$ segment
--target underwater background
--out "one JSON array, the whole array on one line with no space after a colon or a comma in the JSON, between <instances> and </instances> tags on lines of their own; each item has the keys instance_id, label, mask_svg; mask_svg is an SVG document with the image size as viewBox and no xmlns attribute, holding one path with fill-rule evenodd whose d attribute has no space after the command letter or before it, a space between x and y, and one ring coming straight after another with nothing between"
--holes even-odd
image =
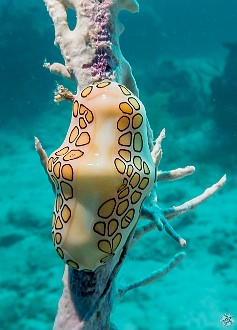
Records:
<instances>
[{"instance_id":1,"label":"underwater background","mask_svg":"<svg viewBox=\"0 0 237 330\"><path fill-rule=\"evenodd\" d=\"M120 18L126 29L121 38L121 48L124 55L130 62L140 90L140 98L144 104L155 136L165 127L167 136L163 143L163 156L160 169L165 170L191 165L197 167L194 174L178 182L159 183L159 206L166 207L181 204L201 193L227 172L227 183L218 193L195 210L172 221L174 228L187 240L186 257L173 271L159 281L127 293L117 305L111 318L120 330L197 330L225 329L220 323L221 315L231 313L236 321L229 329L237 329L237 238L236 234L237 216L237 0L232 0L140 0L140 14L121 13ZM0 64L1 68L0 107L0 163L1 185L0 208L0 250L1 260L0 283L0 330L51 330L62 290L61 278L65 267L56 254L51 239L51 218L54 196L34 148L34 136L38 136L48 155L60 145L68 128L70 117L71 105L63 102L57 106L53 101L53 93L58 82L75 91L74 87L41 67L46 57L49 62L62 61L59 50L53 46L54 28L43 2L38 0L0 0ZM130 252L118 280L122 282L135 281L160 267L182 248L164 233L155 230L143 238Z\"/></svg>"}]
</instances>

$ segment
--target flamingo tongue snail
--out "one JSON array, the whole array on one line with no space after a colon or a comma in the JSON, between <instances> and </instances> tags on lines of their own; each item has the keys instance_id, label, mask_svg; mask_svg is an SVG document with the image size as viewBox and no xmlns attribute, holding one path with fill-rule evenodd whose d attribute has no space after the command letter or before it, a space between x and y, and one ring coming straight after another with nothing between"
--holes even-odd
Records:
<instances>
[{"instance_id":1,"label":"flamingo tongue snail","mask_svg":"<svg viewBox=\"0 0 237 330\"><path fill-rule=\"evenodd\" d=\"M63 63L49 63L45 61L44 65L50 72L71 80L78 91L76 96L63 86L59 86L55 94L55 101L67 100L73 102L71 121L64 143L48 157L39 140L35 137L35 147L40 157L41 163L51 182L55 193L55 203L52 220L52 237L56 251L65 264L65 270L63 278L63 292L59 302L53 330L107 330L118 329L109 321L115 301L120 298L128 291L148 284L159 279L175 268L185 256L185 252L178 252L164 265L143 278L124 285L115 282L128 252L139 239L155 228L163 229L183 247L187 243L172 227L168 221L195 208L221 188L227 180L225 176L201 194L177 206L162 208L158 207L157 182L179 180L193 173L196 168L189 166L167 171L157 170L162 156L161 146L165 133L164 128L155 140L147 119L144 107L138 98L138 90L131 67L120 50L120 36L124 29L119 20L120 11L138 12L139 6L137 0L44 0L55 27L55 44L60 50L63 57ZM139 217L149 220L146 224L136 227ZM138 52L140 48L139 41L136 46ZM75 24L71 24L72 13ZM135 47L132 52L136 55Z\"/></svg>"},{"instance_id":2,"label":"flamingo tongue snail","mask_svg":"<svg viewBox=\"0 0 237 330\"><path fill-rule=\"evenodd\" d=\"M48 174L54 185L56 196L52 224L52 235L55 248L60 257L71 267L86 271L93 271L105 263L122 249L128 237L138 220L142 203L151 190L155 179L155 168L148 145L145 108L136 96L123 85L106 80L85 88L75 97L70 125L64 143L49 157L47 169Z\"/></svg>"}]
</instances>

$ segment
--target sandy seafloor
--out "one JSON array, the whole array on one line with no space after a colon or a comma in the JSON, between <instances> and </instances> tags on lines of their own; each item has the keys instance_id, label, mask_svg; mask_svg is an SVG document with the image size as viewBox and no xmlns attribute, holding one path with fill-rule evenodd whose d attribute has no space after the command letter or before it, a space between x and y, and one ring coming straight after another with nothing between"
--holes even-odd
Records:
<instances>
[{"instance_id":1,"label":"sandy seafloor","mask_svg":"<svg viewBox=\"0 0 237 330\"><path fill-rule=\"evenodd\" d=\"M217 50L215 62L208 56L191 54L182 60L173 54L171 64L177 62L182 69L187 68L192 71L190 83L195 91L188 100L183 97L187 94L178 78L179 89L175 84L176 95L159 83L172 80L168 69L164 73L169 76L166 80L154 71L160 67L149 52L148 61L141 65L144 54L132 63L152 127L156 135L165 126L167 136L163 143L163 158L159 169L165 170L188 165L195 165L197 172L181 181L159 184L159 205L163 207L178 205L199 194L227 173L227 182L223 189L195 210L172 221L174 228L187 240L186 257L171 273L154 283L127 293L116 305L112 318L120 330L207 330L224 329L219 320L224 313L231 313L236 321L229 329L237 329L237 238L236 234L237 216L237 182L236 171L237 155L236 138L237 134L236 107L228 108L229 104L227 99L223 118L211 108L206 108L206 98L210 94L209 83L216 76L222 76L227 52ZM1 49L10 57L2 61L0 151L1 194L0 199L0 249L1 261L0 284L0 330L48 330L52 328L62 288L61 280L64 266L56 254L51 239L51 217L54 200L53 192L34 149L33 137L38 136L49 155L62 142L70 119L70 104L53 105L52 98L54 79L41 69L41 61L47 49L42 49L45 36L38 26L29 32L37 34L26 41L28 48L13 54L16 50L10 42L2 40ZM165 233L155 230L141 239L131 251L118 279L120 283L128 283L141 278L166 263L174 254L183 249ZM9 28L11 21L2 25L9 33L4 37L11 39L17 29ZM182 104L194 114L185 109L183 113L172 110ZM46 31L51 31L52 27L46 19L48 13L44 13L46 21ZM18 37L16 45L25 45L25 39ZM195 102L204 107L198 112L194 107ZM182 93L183 102L176 102L178 93ZM39 38L41 45L37 50L34 38ZM48 36L45 47L49 47L51 40ZM163 59L172 57L163 52ZM196 72L200 73L198 81ZM218 13L220 17L221 4ZM28 68L28 75L24 75Z\"/></svg>"}]
</instances>

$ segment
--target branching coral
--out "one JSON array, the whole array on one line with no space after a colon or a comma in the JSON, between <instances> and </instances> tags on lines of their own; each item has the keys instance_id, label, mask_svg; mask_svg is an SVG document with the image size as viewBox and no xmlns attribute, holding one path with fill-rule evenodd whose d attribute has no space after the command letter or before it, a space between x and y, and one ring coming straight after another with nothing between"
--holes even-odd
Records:
<instances>
[{"instance_id":1,"label":"branching coral","mask_svg":"<svg viewBox=\"0 0 237 330\"><path fill-rule=\"evenodd\" d=\"M184 252L178 253L165 265L139 281L120 288L115 288L115 280L127 254L140 237L155 228L163 229L183 247L187 242L173 229L168 220L195 208L222 187L226 180L225 176L202 194L181 205L163 209L158 206L157 185L158 181L171 181L180 179L195 172L193 166L162 172L157 169L162 157L161 143L165 135L164 129L155 141L142 104L137 98L138 91L129 65L122 55L119 46L119 38L122 28L118 20L118 11L125 9L135 13L138 9L137 1L95 0L91 1L81 0L45 0L49 12L54 22L56 35L55 44L59 46L66 64L44 64L50 71L74 80L77 85L77 96L61 86L57 90L55 101L66 100L74 102L71 125L63 145L48 158L39 141L35 137L35 146L56 195L56 199L53 220L53 240L59 256L67 263L63 279L64 288L53 330L87 329L117 329L110 322L110 316L114 301L124 295L127 291L159 279L173 269L185 256ZM68 26L67 13L68 7L76 11L77 21L75 29L71 31ZM149 220L146 225L136 227L138 217ZM101 205L99 204L113 193L115 186L118 196L109 199ZM96 182L103 178L98 194ZM69 224L75 229L62 232ZM147 196L142 204L142 189ZM93 160L95 156L102 157L97 163ZM85 158L90 153L90 164ZM100 217L104 220L97 221L94 217ZM94 193L100 196L93 200ZM88 169L93 164L92 170ZM81 255L76 255L79 250ZM97 213L93 213L94 207ZM118 94L121 99L117 100Z\"/></svg>"}]
</instances>

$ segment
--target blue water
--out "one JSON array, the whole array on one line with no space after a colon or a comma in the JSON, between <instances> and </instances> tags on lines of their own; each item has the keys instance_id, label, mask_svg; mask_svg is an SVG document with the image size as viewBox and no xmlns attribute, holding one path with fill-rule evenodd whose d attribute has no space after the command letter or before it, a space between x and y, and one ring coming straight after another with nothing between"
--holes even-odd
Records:
<instances>
[{"instance_id":1,"label":"blue water","mask_svg":"<svg viewBox=\"0 0 237 330\"><path fill-rule=\"evenodd\" d=\"M130 62L155 136L165 127L167 136L163 143L163 156L160 168L166 170L195 164L196 173L182 181L159 184L159 205L165 207L181 204L199 194L227 172L228 180L223 189L197 209L172 221L172 225L188 242L186 249L187 256L177 268L164 278L148 286L127 293L117 306L112 317L120 330L169 330L224 329L219 320L224 313L231 313L236 321L229 329L237 329L237 266L236 243L237 208L236 204L237 120L237 0L182 0L140 1L140 14L121 13L121 20L126 28L121 38L121 48L124 55ZM51 218L54 196L34 149L33 137L38 136L49 155L63 141L70 118L70 105L65 103L56 106L53 102L53 92L57 83L64 82L59 78L51 75L42 66L45 58L50 62L61 61L60 51L53 46L54 32L51 20L42 1L0 0L0 65L1 69L0 112L1 157L0 162L1 184L0 211L0 245L1 261L0 284L0 330L46 330L52 328L62 287L63 264L56 255L51 242ZM130 253L119 278L122 283L136 280L162 266L176 253L182 249L164 233L154 231L140 241ZM66 85L73 90L74 86Z\"/></svg>"}]
</instances>

